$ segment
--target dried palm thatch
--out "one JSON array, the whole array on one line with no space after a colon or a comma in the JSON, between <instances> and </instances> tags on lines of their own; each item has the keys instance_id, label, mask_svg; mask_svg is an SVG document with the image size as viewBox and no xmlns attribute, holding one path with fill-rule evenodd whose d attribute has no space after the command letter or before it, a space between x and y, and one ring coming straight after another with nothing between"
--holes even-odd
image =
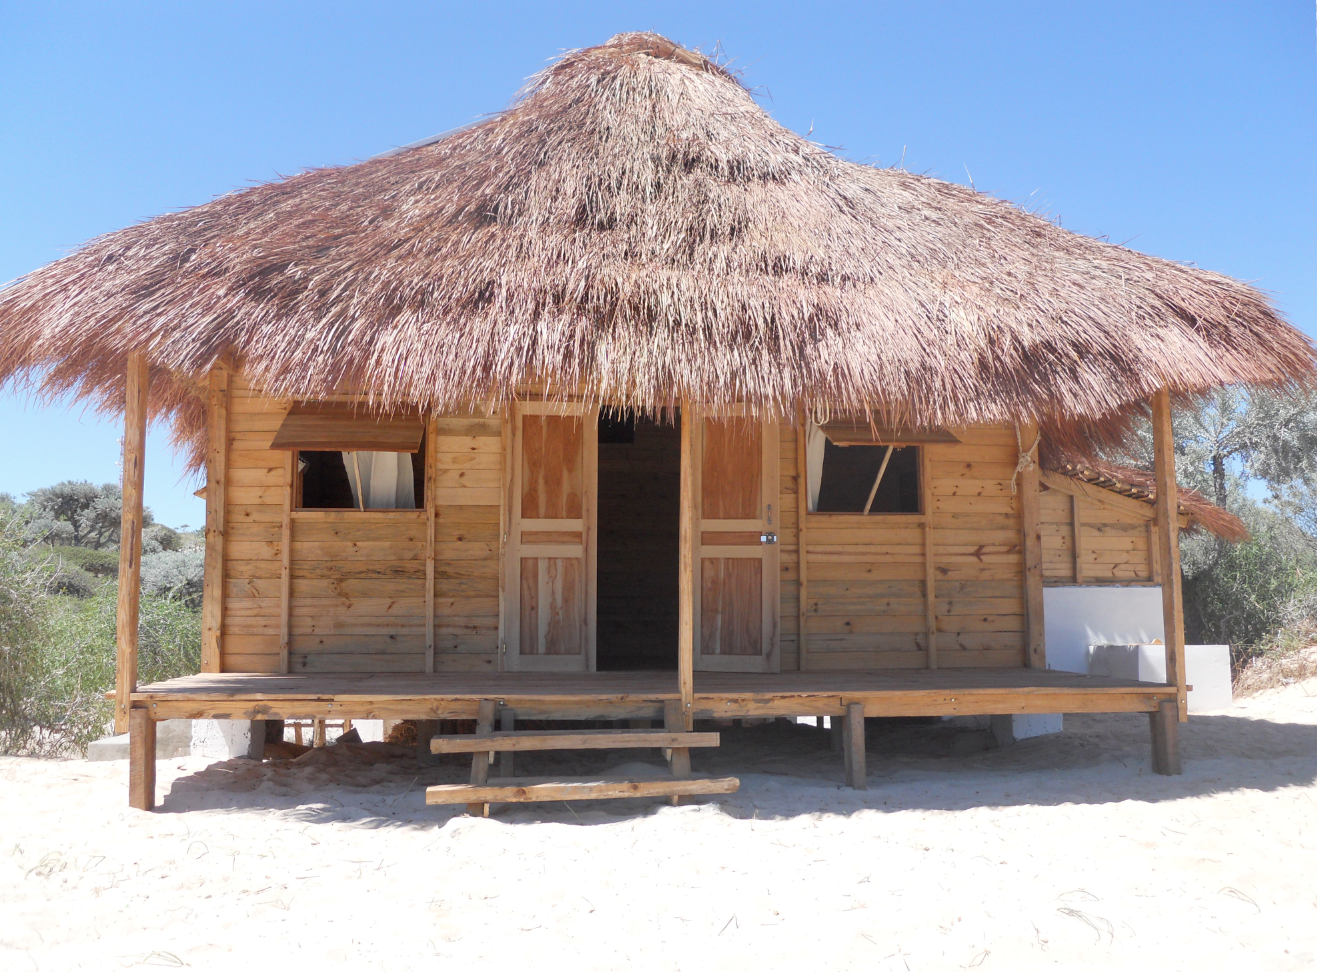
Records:
<instances>
[{"instance_id":1,"label":"dried palm thatch","mask_svg":"<svg viewBox=\"0 0 1317 972\"><path fill-rule=\"evenodd\" d=\"M780 126L717 63L653 34L621 34L602 46L571 52L533 79L504 113L430 144L347 167L314 170L109 234L0 291L0 380L38 374L46 393L73 391L113 410L120 406L125 354L143 349L155 367L153 413L173 415L178 439L199 443L205 419L197 392L208 368L227 352L272 393L310 399L334 390L364 389L381 410L409 404L449 411L507 399L528 383L614 405L653 411L687 399L791 415L800 406L876 412L891 424L956 425L1034 418L1074 445L1086 433L1117 432L1155 389L1167 385L1180 397L1223 384L1307 381L1314 371L1314 348L1254 289L1240 282L1077 235L1005 202L933 178L850 163Z\"/></svg>"},{"instance_id":2,"label":"dried palm thatch","mask_svg":"<svg viewBox=\"0 0 1317 972\"><path fill-rule=\"evenodd\" d=\"M1061 455L1052 449L1046 449L1040 457L1042 467L1050 471L1100 487L1154 506L1156 499L1156 485L1154 472L1100 460ZM1234 514L1212 502L1195 490L1181 486L1178 490L1178 512L1188 518L1190 531L1202 530L1224 540L1235 543L1248 539L1249 533L1244 523Z\"/></svg>"}]
</instances>

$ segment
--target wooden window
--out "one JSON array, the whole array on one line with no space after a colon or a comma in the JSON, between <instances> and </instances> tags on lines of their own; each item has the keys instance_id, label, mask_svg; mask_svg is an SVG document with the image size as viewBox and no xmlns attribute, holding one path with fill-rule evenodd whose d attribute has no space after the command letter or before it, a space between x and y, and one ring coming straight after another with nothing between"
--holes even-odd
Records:
<instances>
[{"instance_id":1,"label":"wooden window","mask_svg":"<svg viewBox=\"0 0 1317 972\"><path fill-rule=\"evenodd\" d=\"M921 513L919 476L920 462L919 446L860 445L840 446L829 439L824 439L821 468L810 471L818 476L817 483L811 483L811 513Z\"/></svg>"},{"instance_id":2,"label":"wooden window","mask_svg":"<svg viewBox=\"0 0 1317 972\"><path fill-rule=\"evenodd\" d=\"M363 509L363 504L353 483L355 477L349 470L353 452L298 450L297 454L294 506L299 509ZM367 501L366 508L385 509L392 508L411 509L422 508L425 494L425 458L423 445L416 453L397 453L402 459L400 472L409 472L412 480L412 505L401 504L397 506L373 506Z\"/></svg>"}]
</instances>

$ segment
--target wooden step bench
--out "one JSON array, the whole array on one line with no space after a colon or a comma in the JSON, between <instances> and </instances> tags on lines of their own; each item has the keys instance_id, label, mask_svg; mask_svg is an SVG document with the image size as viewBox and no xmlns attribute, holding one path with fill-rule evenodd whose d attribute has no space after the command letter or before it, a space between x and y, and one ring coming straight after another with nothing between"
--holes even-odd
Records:
<instances>
[{"instance_id":1,"label":"wooden step bench","mask_svg":"<svg viewBox=\"0 0 1317 972\"><path fill-rule=\"evenodd\" d=\"M456 735L431 737L431 753L454 753L655 748L669 749L719 747L720 737L718 732L672 732L661 730L561 730L537 732L494 732L488 735Z\"/></svg>"},{"instance_id":2,"label":"wooden step bench","mask_svg":"<svg viewBox=\"0 0 1317 972\"><path fill-rule=\"evenodd\" d=\"M656 779L582 777L578 778L515 778L494 780L484 784L455 784L431 786L426 789L426 803L430 805L460 804L521 803L578 800L686 796L732 793L739 789L739 779L734 777L712 778Z\"/></svg>"},{"instance_id":3,"label":"wooden step bench","mask_svg":"<svg viewBox=\"0 0 1317 972\"><path fill-rule=\"evenodd\" d=\"M718 747L721 738L717 732L692 732L678 699L664 702L664 729L596 730L514 731L515 713L508 709L499 715L495 699L479 701L475 735L430 736L429 753L471 753L472 759L471 783L435 786L427 789L427 804L466 803L471 814L488 815L490 803L668 796L675 806L682 796L735 791L740 786L737 778L698 779L691 777L690 748ZM513 754L518 751L632 749L637 748L661 748L672 772L672 780L634 779L531 779L514 777ZM501 783L490 784L487 774L497 752L502 768ZM493 731L497 715L503 731Z\"/></svg>"}]
</instances>

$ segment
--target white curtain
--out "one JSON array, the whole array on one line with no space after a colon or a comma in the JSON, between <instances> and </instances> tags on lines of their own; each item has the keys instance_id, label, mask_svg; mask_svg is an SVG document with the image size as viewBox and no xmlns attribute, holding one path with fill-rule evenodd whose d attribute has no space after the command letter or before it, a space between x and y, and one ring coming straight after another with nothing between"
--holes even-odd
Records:
<instances>
[{"instance_id":1,"label":"white curtain","mask_svg":"<svg viewBox=\"0 0 1317 972\"><path fill-rule=\"evenodd\" d=\"M807 468L808 512L817 512L819 493L827 438L818 425L810 423L807 430L806 447Z\"/></svg>"},{"instance_id":2,"label":"white curtain","mask_svg":"<svg viewBox=\"0 0 1317 972\"><path fill-rule=\"evenodd\" d=\"M377 452L343 452L343 458L356 507L367 509L416 509L411 453Z\"/></svg>"}]
</instances>

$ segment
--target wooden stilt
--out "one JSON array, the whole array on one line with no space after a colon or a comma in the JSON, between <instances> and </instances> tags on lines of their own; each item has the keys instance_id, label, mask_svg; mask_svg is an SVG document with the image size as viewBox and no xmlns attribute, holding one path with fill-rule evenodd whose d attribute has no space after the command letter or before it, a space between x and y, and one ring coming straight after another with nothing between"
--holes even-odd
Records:
<instances>
[{"instance_id":1,"label":"wooden stilt","mask_svg":"<svg viewBox=\"0 0 1317 972\"><path fill-rule=\"evenodd\" d=\"M138 620L139 616L144 457L148 415L149 365L144 354L134 353L128 356L125 392L125 427L123 447L123 472L118 595L116 621L116 679L115 732L121 733L129 730L131 695L137 687Z\"/></svg>"},{"instance_id":2,"label":"wooden stilt","mask_svg":"<svg viewBox=\"0 0 1317 972\"><path fill-rule=\"evenodd\" d=\"M263 760L267 735L266 720L255 719L250 722L249 735L248 758L258 761Z\"/></svg>"},{"instance_id":3,"label":"wooden stilt","mask_svg":"<svg viewBox=\"0 0 1317 972\"><path fill-rule=\"evenodd\" d=\"M1175 469L1171 407L1168 389L1163 388L1154 395L1152 402L1154 465L1156 484L1155 502L1159 543L1158 558L1161 576L1167 683L1176 687L1179 701L1179 721L1187 721L1187 690L1185 672L1184 624L1179 551L1179 515L1178 492Z\"/></svg>"},{"instance_id":4,"label":"wooden stilt","mask_svg":"<svg viewBox=\"0 0 1317 972\"><path fill-rule=\"evenodd\" d=\"M845 756L847 783L854 789L867 790L867 771L866 764L864 711L862 703L851 703L846 706L845 729Z\"/></svg>"},{"instance_id":5,"label":"wooden stilt","mask_svg":"<svg viewBox=\"0 0 1317 972\"><path fill-rule=\"evenodd\" d=\"M1161 703L1156 711L1149 713L1151 735L1152 767L1154 773L1171 776L1181 775L1183 771L1179 746L1179 727L1178 706L1176 702L1168 700Z\"/></svg>"},{"instance_id":6,"label":"wooden stilt","mask_svg":"<svg viewBox=\"0 0 1317 972\"><path fill-rule=\"evenodd\" d=\"M494 700L480 700L478 708L476 736L490 736L493 732L497 705ZM487 783L491 752L482 750L472 754L471 786L483 785ZM471 815L488 816L489 803L469 803L468 811Z\"/></svg>"},{"instance_id":7,"label":"wooden stilt","mask_svg":"<svg viewBox=\"0 0 1317 972\"><path fill-rule=\"evenodd\" d=\"M664 704L664 728L672 732L687 731L687 727L683 704L680 700L667 700ZM669 750L669 764L674 779L689 779L691 774L690 751L689 747L676 747ZM669 798L672 805L679 805L681 797L674 794Z\"/></svg>"},{"instance_id":8,"label":"wooden stilt","mask_svg":"<svg viewBox=\"0 0 1317 972\"><path fill-rule=\"evenodd\" d=\"M830 716L830 740L832 752L839 754L844 754L845 748L844 717L836 715Z\"/></svg>"},{"instance_id":9,"label":"wooden stilt","mask_svg":"<svg viewBox=\"0 0 1317 972\"><path fill-rule=\"evenodd\" d=\"M432 762L430 741L438 731L438 720L417 720L415 724L417 737L416 746L416 757L418 762L425 763Z\"/></svg>"},{"instance_id":10,"label":"wooden stilt","mask_svg":"<svg viewBox=\"0 0 1317 972\"><path fill-rule=\"evenodd\" d=\"M155 808L156 758L156 722L152 719L148 710L143 708L130 709L129 722L129 806L135 809L149 811Z\"/></svg>"},{"instance_id":11,"label":"wooden stilt","mask_svg":"<svg viewBox=\"0 0 1317 972\"><path fill-rule=\"evenodd\" d=\"M683 729L693 729L693 668L694 646L694 564L693 547L695 536L694 456L692 441L698 417L690 403L683 400L680 417L679 605L678 658L678 685L683 714Z\"/></svg>"},{"instance_id":12,"label":"wooden stilt","mask_svg":"<svg viewBox=\"0 0 1317 972\"><path fill-rule=\"evenodd\" d=\"M504 777L511 777L515 775L514 752L510 751L499 752L499 776ZM515 711L505 706L500 713L499 724L500 732L511 732L515 730Z\"/></svg>"}]
</instances>

